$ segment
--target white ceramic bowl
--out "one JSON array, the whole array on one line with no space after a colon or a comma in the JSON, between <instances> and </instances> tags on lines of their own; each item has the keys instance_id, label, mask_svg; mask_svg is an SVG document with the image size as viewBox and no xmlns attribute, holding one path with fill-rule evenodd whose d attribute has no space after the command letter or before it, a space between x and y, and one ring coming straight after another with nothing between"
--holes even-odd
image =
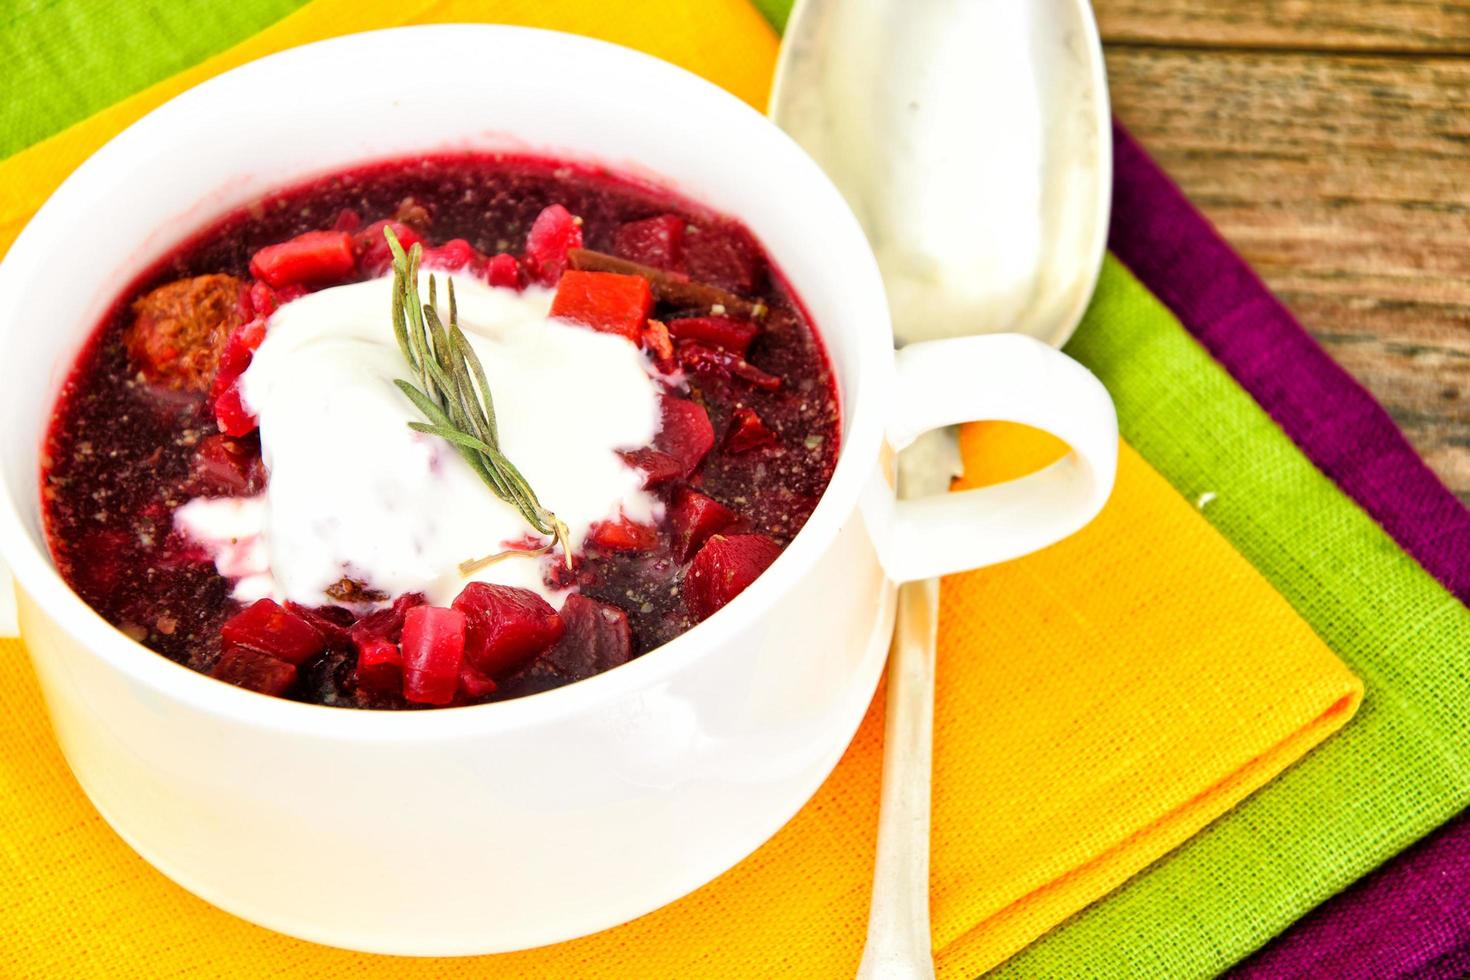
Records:
<instances>
[{"instance_id":1,"label":"white ceramic bowl","mask_svg":"<svg viewBox=\"0 0 1470 980\"><path fill-rule=\"evenodd\" d=\"M1110 404L1093 378L1057 353L1023 338L991 337L906 350L897 368L876 264L851 213L818 168L765 118L717 88L665 63L614 46L560 34L492 26L431 26L345 37L265 58L198 86L139 121L78 168L32 221L0 268L0 420L0 544L19 585L21 623L62 749L83 789L115 830L160 871L221 908L284 933L354 949L409 954L465 954L518 949L575 937L629 920L699 887L755 850L811 796L846 747L874 691L891 629L893 582L1001 560L1049 543L1091 519L1111 486L1117 434ZM39 444L59 387L83 341L127 281L205 221L281 185L364 161L453 148L511 148L597 162L656 181L748 223L795 286L826 341L840 384L844 445L832 483L805 529L762 578L712 619L637 661L572 686L508 703L417 713L347 711L277 700L225 685L155 655L114 630L68 589L47 557L38 504ZM1078 452L1040 475L998 489L895 505L886 460L922 429L978 416L1012 418L1055 430Z\"/></svg>"}]
</instances>

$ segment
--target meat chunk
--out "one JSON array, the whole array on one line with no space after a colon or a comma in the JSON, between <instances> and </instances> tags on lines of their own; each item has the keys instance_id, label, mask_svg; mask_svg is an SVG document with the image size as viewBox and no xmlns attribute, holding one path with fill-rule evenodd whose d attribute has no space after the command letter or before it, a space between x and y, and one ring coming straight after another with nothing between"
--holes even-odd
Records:
<instances>
[{"instance_id":1,"label":"meat chunk","mask_svg":"<svg viewBox=\"0 0 1470 980\"><path fill-rule=\"evenodd\" d=\"M177 390L208 391L223 350L232 331L243 322L240 299L243 282L231 275L211 274L181 280L156 288L133 303L135 318L125 335L125 342L134 363L149 380Z\"/></svg>"}]
</instances>

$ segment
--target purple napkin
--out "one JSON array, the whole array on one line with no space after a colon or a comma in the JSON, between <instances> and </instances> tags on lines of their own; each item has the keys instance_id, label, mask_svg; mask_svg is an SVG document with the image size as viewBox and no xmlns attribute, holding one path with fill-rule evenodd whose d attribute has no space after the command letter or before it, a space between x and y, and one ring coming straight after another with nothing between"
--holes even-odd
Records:
<instances>
[{"instance_id":1,"label":"purple napkin","mask_svg":"<svg viewBox=\"0 0 1470 980\"><path fill-rule=\"evenodd\" d=\"M1400 545L1462 602L1470 602L1470 512L1428 469L1384 410L1367 391L1329 357L1121 126L1114 124L1115 162L1114 213L1129 219L1112 223L1109 247L1259 403L1324 474L1368 512Z\"/></svg>"}]
</instances>

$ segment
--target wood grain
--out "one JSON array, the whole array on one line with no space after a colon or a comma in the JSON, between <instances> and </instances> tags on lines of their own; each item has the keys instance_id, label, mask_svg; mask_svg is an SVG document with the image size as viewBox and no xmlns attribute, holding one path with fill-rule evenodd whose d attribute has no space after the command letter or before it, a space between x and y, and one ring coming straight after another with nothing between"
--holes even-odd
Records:
<instances>
[{"instance_id":1,"label":"wood grain","mask_svg":"<svg viewBox=\"0 0 1470 980\"><path fill-rule=\"evenodd\" d=\"M1385 52L1470 52L1470 3L1439 0L1093 0L1104 38L1118 42L1184 45L1288 48Z\"/></svg>"},{"instance_id":2,"label":"wood grain","mask_svg":"<svg viewBox=\"0 0 1470 980\"><path fill-rule=\"evenodd\" d=\"M1373 391L1446 484L1470 504L1470 56L1351 53L1196 45L1183 28L1159 29L1158 36L1190 40L1188 46L1115 40L1106 46L1116 113L1336 359ZM1256 37L1266 4L1204 0L1105 0L1097 5L1104 25L1116 32L1147 5L1162 25L1177 22L1203 33L1200 10L1221 13L1219 38ZM1357 4L1357 17L1418 10L1414 36L1427 35L1467 9L1457 5L1373 0ZM1343 16L1353 4L1315 1L1268 5L1296 9L1302 17L1291 23L1276 22L1277 37L1303 31L1313 18Z\"/></svg>"}]
</instances>

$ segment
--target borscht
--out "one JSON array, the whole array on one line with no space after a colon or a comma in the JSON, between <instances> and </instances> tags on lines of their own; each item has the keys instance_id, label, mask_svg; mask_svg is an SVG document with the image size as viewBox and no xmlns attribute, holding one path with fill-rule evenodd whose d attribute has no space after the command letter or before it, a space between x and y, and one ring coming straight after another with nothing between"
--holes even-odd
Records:
<instances>
[{"instance_id":1,"label":"borscht","mask_svg":"<svg viewBox=\"0 0 1470 980\"><path fill-rule=\"evenodd\" d=\"M62 390L47 434L41 476L46 535L58 569L75 591L119 630L174 662L247 689L313 704L381 709L459 706L519 697L580 680L648 653L718 611L763 573L806 522L831 478L839 449L840 413L833 375L815 328L757 240L742 224L663 190L596 168L522 156L460 153L364 166L268 195L186 239L119 296L82 351Z\"/></svg>"}]
</instances>

